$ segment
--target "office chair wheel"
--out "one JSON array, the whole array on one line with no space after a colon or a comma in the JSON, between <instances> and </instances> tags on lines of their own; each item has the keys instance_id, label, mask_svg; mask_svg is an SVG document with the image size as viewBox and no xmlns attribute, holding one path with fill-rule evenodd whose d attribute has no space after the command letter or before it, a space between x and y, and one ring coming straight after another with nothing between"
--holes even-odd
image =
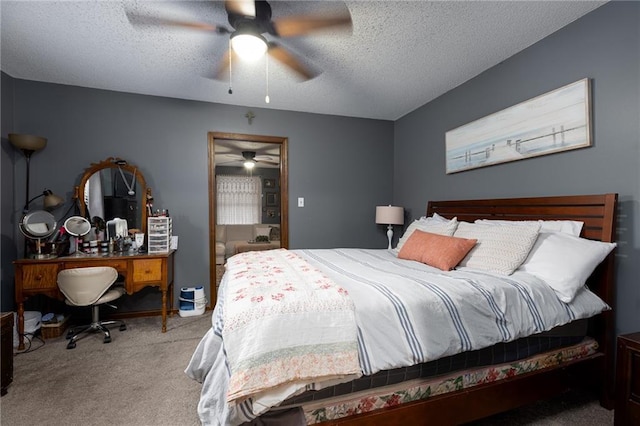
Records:
<instances>
[{"instance_id":1,"label":"office chair wheel","mask_svg":"<svg viewBox=\"0 0 640 426\"><path fill-rule=\"evenodd\" d=\"M119 330L120 331L125 331L127 328L125 324L121 324L123 325L120 325Z\"/></svg>"},{"instance_id":2,"label":"office chair wheel","mask_svg":"<svg viewBox=\"0 0 640 426\"><path fill-rule=\"evenodd\" d=\"M70 341L67 346L67 349L72 349L76 347L76 343L71 341Z\"/></svg>"},{"instance_id":3,"label":"office chair wheel","mask_svg":"<svg viewBox=\"0 0 640 426\"><path fill-rule=\"evenodd\" d=\"M104 342L102 342L106 344L111 342L111 337L109 336L105 336L104 338Z\"/></svg>"}]
</instances>

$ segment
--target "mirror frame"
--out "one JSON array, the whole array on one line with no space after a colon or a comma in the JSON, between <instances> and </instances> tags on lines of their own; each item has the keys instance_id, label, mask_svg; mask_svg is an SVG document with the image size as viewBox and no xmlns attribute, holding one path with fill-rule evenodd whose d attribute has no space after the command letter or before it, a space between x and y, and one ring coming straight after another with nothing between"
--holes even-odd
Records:
<instances>
[{"instance_id":1,"label":"mirror frame","mask_svg":"<svg viewBox=\"0 0 640 426\"><path fill-rule=\"evenodd\" d=\"M91 175L105 169L115 169L119 167L115 162L124 161L127 163L119 166L121 169L132 174L135 173L139 191L142 195L144 205L140 206L141 220L141 232L146 234L147 222L148 217L147 210L147 200L152 200L151 188L147 187L145 179L140 168L118 157L110 157L98 163L92 163L90 167L86 168L78 186L76 188L75 194L79 205L81 216L86 217L87 210L84 199L84 189Z\"/></svg>"}]
</instances>

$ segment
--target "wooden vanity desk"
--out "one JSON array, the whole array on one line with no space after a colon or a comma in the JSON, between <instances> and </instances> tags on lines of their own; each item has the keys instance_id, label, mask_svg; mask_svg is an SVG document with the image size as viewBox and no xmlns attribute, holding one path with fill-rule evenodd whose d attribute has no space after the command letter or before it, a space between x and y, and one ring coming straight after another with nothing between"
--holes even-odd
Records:
<instances>
[{"instance_id":1,"label":"wooden vanity desk","mask_svg":"<svg viewBox=\"0 0 640 426\"><path fill-rule=\"evenodd\" d=\"M126 293L130 295L150 286L158 287L162 294L162 332L166 332L166 325L167 309L171 310L173 303L174 249L168 253L158 254L122 254L69 256L50 259L22 259L14 261L15 273L15 299L18 307L17 316L17 328L19 335L19 350L24 350L24 343L22 335L24 331L24 302L31 296L41 294L61 300L65 299L59 290L57 284L57 275L59 271L66 269L99 266L108 266L113 267L123 276Z\"/></svg>"}]
</instances>

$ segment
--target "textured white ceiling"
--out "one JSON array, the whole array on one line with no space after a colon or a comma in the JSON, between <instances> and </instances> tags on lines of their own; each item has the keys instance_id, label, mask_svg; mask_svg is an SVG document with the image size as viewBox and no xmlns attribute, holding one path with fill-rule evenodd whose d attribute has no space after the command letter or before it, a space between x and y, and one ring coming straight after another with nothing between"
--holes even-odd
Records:
<instances>
[{"instance_id":1,"label":"textured white ceiling","mask_svg":"<svg viewBox=\"0 0 640 426\"><path fill-rule=\"evenodd\" d=\"M166 15L227 25L226 16L222 2L44 1L2 1L0 5L1 25L1 70L17 78L126 92L238 105L369 118L395 120L497 64L605 3L600 1L346 1L354 23L352 33L327 32L282 41L283 45L304 56L308 64L324 71L317 77L303 83L276 62L269 62L269 91L271 103L265 105L266 82L264 61L253 64L235 64L233 72L233 95L227 94L229 83L203 77L212 73L228 46L228 36L174 29L143 29L132 27L125 15L125 9L157 13L159 9ZM272 1L273 17L335 10L345 4L325 1Z\"/></svg>"}]
</instances>

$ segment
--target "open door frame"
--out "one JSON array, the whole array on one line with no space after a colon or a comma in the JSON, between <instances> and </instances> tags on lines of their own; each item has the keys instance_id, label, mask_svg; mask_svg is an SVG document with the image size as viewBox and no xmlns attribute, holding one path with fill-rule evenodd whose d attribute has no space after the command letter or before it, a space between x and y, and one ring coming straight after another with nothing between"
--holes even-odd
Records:
<instances>
[{"instance_id":1,"label":"open door frame","mask_svg":"<svg viewBox=\"0 0 640 426\"><path fill-rule=\"evenodd\" d=\"M215 251L216 207L215 152L215 144L216 140L232 140L274 144L280 144L280 166L279 170L280 176L280 220L281 236L280 243L282 248L288 248L288 209L289 205L288 198L288 138L281 137L241 134L232 133L208 132L209 194L209 242L210 252L209 256L210 268L210 309L214 306L217 299Z\"/></svg>"}]
</instances>

